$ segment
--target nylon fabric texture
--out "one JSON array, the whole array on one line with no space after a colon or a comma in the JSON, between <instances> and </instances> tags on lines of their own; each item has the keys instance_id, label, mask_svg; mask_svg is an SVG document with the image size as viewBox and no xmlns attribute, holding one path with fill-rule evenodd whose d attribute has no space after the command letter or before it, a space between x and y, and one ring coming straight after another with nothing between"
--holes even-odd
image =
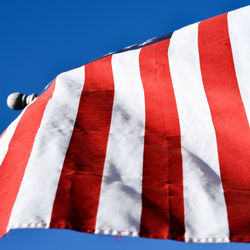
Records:
<instances>
[{"instance_id":1,"label":"nylon fabric texture","mask_svg":"<svg viewBox=\"0 0 250 250\"><path fill-rule=\"evenodd\" d=\"M187 26L168 35L153 39L141 44L129 47L82 66L58 75L41 95L36 98L5 131L0 137L0 237L15 228L65 228L88 233L178 240L189 242L250 242L250 130L249 126L250 108L250 5L243 8Z\"/></svg>"}]
</instances>

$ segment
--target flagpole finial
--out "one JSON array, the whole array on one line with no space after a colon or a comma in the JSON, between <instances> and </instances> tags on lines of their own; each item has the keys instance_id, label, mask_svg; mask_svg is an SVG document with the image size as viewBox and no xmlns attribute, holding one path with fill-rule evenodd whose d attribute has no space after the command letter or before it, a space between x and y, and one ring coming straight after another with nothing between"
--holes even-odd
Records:
<instances>
[{"instance_id":1,"label":"flagpole finial","mask_svg":"<svg viewBox=\"0 0 250 250\"><path fill-rule=\"evenodd\" d=\"M36 94L27 95L17 92L10 94L7 99L7 104L10 109L17 110L21 110L23 109L33 101L37 96Z\"/></svg>"}]
</instances>

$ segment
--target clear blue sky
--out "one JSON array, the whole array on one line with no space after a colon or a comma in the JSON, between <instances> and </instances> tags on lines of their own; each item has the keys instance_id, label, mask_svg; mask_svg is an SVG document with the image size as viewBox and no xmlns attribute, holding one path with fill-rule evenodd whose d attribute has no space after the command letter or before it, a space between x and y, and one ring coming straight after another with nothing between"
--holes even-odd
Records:
<instances>
[{"instance_id":1,"label":"clear blue sky","mask_svg":"<svg viewBox=\"0 0 250 250\"><path fill-rule=\"evenodd\" d=\"M74 67L84 64L110 52L115 51L130 45L142 42L150 38L168 33L187 25L250 4L250 0L133 0L124 1L120 0L67 0L1 0L0 5L0 120L0 134L16 116L19 112L9 110L6 105L6 98L12 91L19 91L27 93L40 92L45 86L50 81L58 74ZM164 240L152 240L122 237L118 242L115 237L90 235L66 230L45 230L31 229L29 230L14 230L0 240L0 249L11 250L69 249L101 249L105 250L116 249L189 249L211 250L220 249L250 249L250 244L190 244Z\"/></svg>"}]
</instances>

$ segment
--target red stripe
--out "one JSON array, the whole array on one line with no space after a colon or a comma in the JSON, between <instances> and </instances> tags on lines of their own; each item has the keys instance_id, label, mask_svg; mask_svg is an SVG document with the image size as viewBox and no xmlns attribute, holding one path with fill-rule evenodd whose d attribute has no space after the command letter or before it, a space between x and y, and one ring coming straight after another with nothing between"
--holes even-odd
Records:
<instances>
[{"instance_id":1,"label":"red stripe","mask_svg":"<svg viewBox=\"0 0 250 250\"><path fill-rule=\"evenodd\" d=\"M5 129L4 131L0 136L0 141L1 139L5 133L6 131Z\"/></svg>"},{"instance_id":2,"label":"red stripe","mask_svg":"<svg viewBox=\"0 0 250 250\"><path fill-rule=\"evenodd\" d=\"M34 103L28 106L18 124L11 140L9 144L9 149L2 163L0 170L0 219L0 236L6 233L6 228L7 228L12 209L18 193L23 177L33 146L36 135L41 123L44 111L48 102L51 98L55 87L55 82L53 82L49 89L36 99Z\"/></svg>"},{"instance_id":3,"label":"red stripe","mask_svg":"<svg viewBox=\"0 0 250 250\"><path fill-rule=\"evenodd\" d=\"M177 108L173 90L169 67L168 55L169 39L161 42L142 48L140 55L140 67L145 96L146 121L145 130L144 161L143 172L142 199L142 210L140 236L144 237L159 238L168 238L182 240L184 239L184 211L183 194L182 165L180 131Z\"/></svg>"},{"instance_id":4,"label":"red stripe","mask_svg":"<svg viewBox=\"0 0 250 250\"><path fill-rule=\"evenodd\" d=\"M225 14L220 16L200 23L199 28L199 46L201 69L204 86L211 112L217 139L220 167L228 214L231 241L249 241L250 223L250 215L249 211L250 207L250 133L249 126L237 82L230 42L228 32L227 15Z\"/></svg>"},{"instance_id":5,"label":"red stripe","mask_svg":"<svg viewBox=\"0 0 250 250\"><path fill-rule=\"evenodd\" d=\"M65 160L55 200L50 227L55 228L67 228L79 231L89 232L93 233L95 230L96 218L99 200L101 184L105 158L110 126L114 94L114 86L111 62L111 56L110 56L91 63L85 66L85 82L84 87L80 101L79 108L74 130L72 136Z\"/></svg>"}]
</instances>

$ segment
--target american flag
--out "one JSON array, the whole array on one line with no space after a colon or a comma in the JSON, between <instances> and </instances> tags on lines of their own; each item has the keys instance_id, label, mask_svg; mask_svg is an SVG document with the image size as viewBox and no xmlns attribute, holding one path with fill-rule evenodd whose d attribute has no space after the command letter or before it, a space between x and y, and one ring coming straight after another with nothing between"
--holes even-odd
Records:
<instances>
[{"instance_id":1,"label":"american flag","mask_svg":"<svg viewBox=\"0 0 250 250\"><path fill-rule=\"evenodd\" d=\"M250 6L248 6L183 28L163 37L113 53L93 62L58 75L47 89L21 113L0 137L0 236L14 228L65 228L85 232L99 234L135 236L196 242L250 242L250 39Z\"/></svg>"}]
</instances>

